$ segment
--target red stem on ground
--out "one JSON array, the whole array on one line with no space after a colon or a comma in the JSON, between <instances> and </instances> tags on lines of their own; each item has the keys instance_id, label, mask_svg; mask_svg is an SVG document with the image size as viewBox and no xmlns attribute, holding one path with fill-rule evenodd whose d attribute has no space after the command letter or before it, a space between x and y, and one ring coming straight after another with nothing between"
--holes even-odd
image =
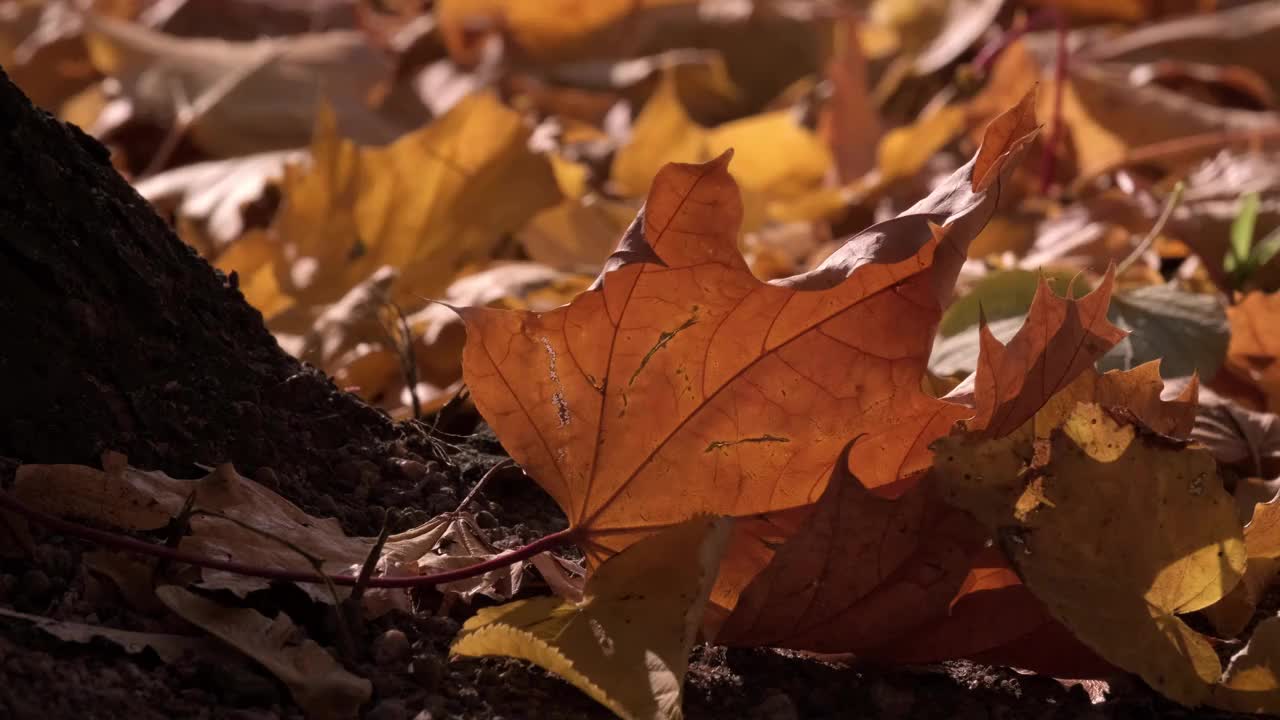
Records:
<instances>
[{"instance_id":1,"label":"red stem on ground","mask_svg":"<svg viewBox=\"0 0 1280 720\"><path fill-rule=\"evenodd\" d=\"M66 520L30 507L8 493L0 492L0 505L51 530L93 542L117 550L171 560L201 567L278 581L322 584L327 581L340 586L356 586L359 575L340 575L322 576L315 573L262 567L190 553ZM369 578L365 588L407 588L428 587L478 576L492 570L509 566L543 552L574 542L577 534L575 528L566 528L480 563L444 572L426 575Z\"/></svg>"},{"instance_id":2,"label":"red stem on ground","mask_svg":"<svg viewBox=\"0 0 1280 720\"><path fill-rule=\"evenodd\" d=\"M979 75L985 75L1003 52L1029 32L1040 30L1054 22L1054 10L1050 8L1042 8L1024 21L1018 22L1006 32L999 34L981 48L969 66Z\"/></svg>"},{"instance_id":3,"label":"red stem on ground","mask_svg":"<svg viewBox=\"0 0 1280 720\"><path fill-rule=\"evenodd\" d=\"M1053 16L1057 30L1057 50L1054 71L1054 99L1049 133L1046 139L1041 160L1040 193L1046 196L1052 184L1055 171L1057 149L1060 142L1063 124L1062 109L1068 65L1067 24L1066 15L1061 8L1053 7L1050 11Z\"/></svg>"}]
</instances>

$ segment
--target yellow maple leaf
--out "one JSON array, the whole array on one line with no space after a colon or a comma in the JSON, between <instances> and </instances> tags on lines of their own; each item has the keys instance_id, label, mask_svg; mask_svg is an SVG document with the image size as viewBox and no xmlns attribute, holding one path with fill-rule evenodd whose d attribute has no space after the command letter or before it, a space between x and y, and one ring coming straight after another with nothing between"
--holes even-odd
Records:
<instances>
[{"instance_id":1,"label":"yellow maple leaf","mask_svg":"<svg viewBox=\"0 0 1280 720\"><path fill-rule=\"evenodd\" d=\"M730 520L703 516L678 524L635 544L602 564L586 583L582 601L573 604L551 596L524 600L481 610L465 624L450 651L464 656L501 655L526 659L564 678L623 718L669 720L681 717L682 685L690 652L729 536Z\"/></svg>"}]
</instances>

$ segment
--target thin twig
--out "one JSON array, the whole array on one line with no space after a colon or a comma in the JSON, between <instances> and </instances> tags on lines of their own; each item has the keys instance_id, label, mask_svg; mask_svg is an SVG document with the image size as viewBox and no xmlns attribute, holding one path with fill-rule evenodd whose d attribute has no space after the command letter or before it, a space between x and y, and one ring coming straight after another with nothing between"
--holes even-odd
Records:
<instances>
[{"instance_id":1,"label":"thin twig","mask_svg":"<svg viewBox=\"0 0 1280 720\"><path fill-rule=\"evenodd\" d=\"M480 479L458 506L454 512L459 513L463 512L466 508L474 499L491 478L500 471L515 464L513 459L507 458L491 467Z\"/></svg>"},{"instance_id":2,"label":"thin twig","mask_svg":"<svg viewBox=\"0 0 1280 720\"><path fill-rule=\"evenodd\" d=\"M351 628L358 628L363 636L365 629L362 599L380 559L390 530L390 511L384 510L379 535L368 553L357 577L357 581L347 599L335 609L341 621Z\"/></svg>"},{"instance_id":3,"label":"thin twig","mask_svg":"<svg viewBox=\"0 0 1280 720\"><path fill-rule=\"evenodd\" d=\"M367 556L362 566L356 582L349 598L354 604L358 604L369 584L381 556L382 550L389 535L390 525L388 521L389 511L384 511L382 525L378 537Z\"/></svg>"},{"instance_id":4,"label":"thin twig","mask_svg":"<svg viewBox=\"0 0 1280 720\"><path fill-rule=\"evenodd\" d=\"M261 50L258 55L234 71L222 77L213 85L208 88L192 103L188 103L185 93L179 84L172 88L177 109L174 122L151 160L138 178L144 179L158 172L165 166L180 141L192 126L219 104L246 80L265 66L280 54L280 48L275 45L268 45Z\"/></svg>"},{"instance_id":5,"label":"thin twig","mask_svg":"<svg viewBox=\"0 0 1280 720\"><path fill-rule=\"evenodd\" d=\"M416 359L416 353L414 349L412 330L407 317L400 305L387 298L386 305L393 309L398 320L400 333L403 339L398 341L395 332L384 327L384 331L395 349L411 400L411 406L414 420L420 421L422 416L422 409L419 395L417 389L418 379Z\"/></svg>"},{"instance_id":6,"label":"thin twig","mask_svg":"<svg viewBox=\"0 0 1280 720\"><path fill-rule=\"evenodd\" d=\"M195 506L197 491L193 489L188 495L179 513L170 520L166 528L166 537L164 545L170 548L176 549L184 536L188 534L189 528L189 521ZM157 584L158 580L168 572L169 561L160 559L151 570L151 581L153 585Z\"/></svg>"},{"instance_id":7,"label":"thin twig","mask_svg":"<svg viewBox=\"0 0 1280 720\"><path fill-rule=\"evenodd\" d=\"M1118 278L1142 255L1151 247L1157 237L1164 228L1172 214L1181 201L1185 188L1185 183L1179 181L1173 189L1159 217L1143 239L1116 267L1115 274Z\"/></svg>"},{"instance_id":8,"label":"thin twig","mask_svg":"<svg viewBox=\"0 0 1280 720\"><path fill-rule=\"evenodd\" d=\"M329 575L263 567L214 558L164 547L128 536L97 529L32 508L8 493L0 493L0 505L54 531L97 543L105 547L148 556L164 558L201 567L285 582L327 584L352 587L360 580L357 575ZM428 575L371 578L367 584L368 588L405 588L428 587L478 576L578 540L577 528L566 528L538 539L524 546L470 566Z\"/></svg>"}]
</instances>

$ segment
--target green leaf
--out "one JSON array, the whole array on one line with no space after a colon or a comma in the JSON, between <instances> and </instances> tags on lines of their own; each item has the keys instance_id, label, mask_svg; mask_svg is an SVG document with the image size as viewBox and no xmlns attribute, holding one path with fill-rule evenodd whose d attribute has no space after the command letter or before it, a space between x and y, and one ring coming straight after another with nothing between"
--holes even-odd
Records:
<instances>
[{"instance_id":1,"label":"green leaf","mask_svg":"<svg viewBox=\"0 0 1280 720\"><path fill-rule=\"evenodd\" d=\"M1261 268L1271 261L1280 250L1280 227L1277 227L1260 241L1254 245L1250 260L1250 265L1254 268Z\"/></svg>"},{"instance_id":2,"label":"green leaf","mask_svg":"<svg viewBox=\"0 0 1280 720\"><path fill-rule=\"evenodd\" d=\"M1019 269L995 272L982 279L966 294L954 302L945 312L940 322L938 333L944 337L950 337L977 326L980 314L984 314L988 321L996 321L1026 315L1035 294L1041 274L1047 278L1051 286L1070 289L1072 296L1078 298L1088 293L1091 288L1083 281L1071 283L1074 273L1063 271L1035 271Z\"/></svg>"},{"instance_id":3,"label":"green leaf","mask_svg":"<svg viewBox=\"0 0 1280 720\"><path fill-rule=\"evenodd\" d=\"M1217 372L1225 357L1231 331L1220 299L1212 295L1185 292L1169 285L1155 285L1116 295L1112 300L1109 316L1113 324L1132 332L1099 361L1099 370L1123 369L1127 370L1155 359L1161 359L1161 373L1167 377L1181 377L1197 372L1204 379L1209 379Z\"/></svg>"},{"instance_id":4,"label":"green leaf","mask_svg":"<svg viewBox=\"0 0 1280 720\"><path fill-rule=\"evenodd\" d=\"M1224 261L1224 268L1230 273L1235 272L1246 264L1250 256L1257 217L1260 205L1260 195L1256 192L1251 192L1242 196L1240 210L1231 227L1230 236L1230 251Z\"/></svg>"}]
</instances>

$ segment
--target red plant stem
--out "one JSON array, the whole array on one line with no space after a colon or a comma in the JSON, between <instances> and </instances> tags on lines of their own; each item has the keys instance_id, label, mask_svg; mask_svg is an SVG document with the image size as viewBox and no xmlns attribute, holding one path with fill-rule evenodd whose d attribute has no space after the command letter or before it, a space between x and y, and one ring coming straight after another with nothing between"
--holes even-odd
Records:
<instances>
[{"instance_id":1,"label":"red plant stem","mask_svg":"<svg viewBox=\"0 0 1280 720\"><path fill-rule=\"evenodd\" d=\"M277 581L323 584L327 581L339 586L356 586L359 575L338 575L322 576L315 573L263 567L209 557L150 543L131 537L90 527L34 509L7 493L0 492L0 505L52 530L100 544L117 550L166 559L206 568ZM427 575L370 578L364 586L372 588L407 588L428 587L482 575L488 571L505 567L548 550L574 542L577 537L576 528L567 528L538 539L524 546L477 564L444 572Z\"/></svg>"},{"instance_id":2,"label":"red plant stem","mask_svg":"<svg viewBox=\"0 0 1280 720\"><path fill-rule=\"evenodd\" d=\"M1041 29L1054 21L1054 11L1051 7L1039 10L1024 21L1016 24L1007 31L999 35L983 46L976 55L970 66L978 75L985 75L1003 52L1029 32Z\"/></svg>"},{"instance_id":3,"label":"red plant stem","mask_svg":"<svg viewBox=\"0 0 1280 720\"><path fill-rule=\"evenodd\" d=\"M1054 176L1057 150L1060 143L1063 123L1062 109L1068 66L1067 25L1065 11L1055 6L1052 10L1057 29L1057 49L1054 72L1054 95L1050 129L1042 154L1040 184L1040 193L1045 196L1051 187Z\"/></svg>"}]
</instances>

